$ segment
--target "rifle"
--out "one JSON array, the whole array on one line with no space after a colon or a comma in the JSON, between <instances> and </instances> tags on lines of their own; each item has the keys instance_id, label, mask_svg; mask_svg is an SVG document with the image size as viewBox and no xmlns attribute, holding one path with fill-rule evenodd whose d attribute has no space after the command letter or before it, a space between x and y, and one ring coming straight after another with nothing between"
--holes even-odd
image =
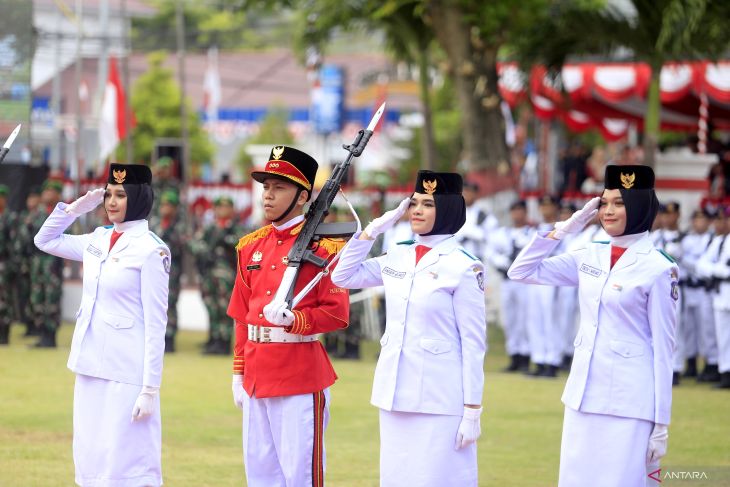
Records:
<instances>
[{"instance_id":1,"label":"rifle","mask_svg":"<svg viewBox=\"0 0 730 487\"><path fill-rule=\"evenodd\" d=\"M275 295L274 300L285 301L290 309L297 303L292 303L294 290L301 265L308 261L318 267L323 268L327 265L328 260L317 256L311 248L312 243L319 241L323 237L340 237L351 236L357 229L357 223L353 222L343 223L323 223L324 219L328 214L330 206L340 189L342 180L347 173L353 158L361 155L373 133L384 111L385 103L383 103L376 112L365 130L360 130L351 145L342 145L348 151L348 155L344 161L336 165L331 175L306 213L305 222L292 247L288 254L288 263L281 283Z\"/></svg>"},{"instance_id":2,"label":"rifle","mask_svg":"<svg viewBox=\"0 0 730 487\"><path fill-rule=\"evenodd\" d=\"M22 124L18 124L6 141L2 148L0 148L0 163L3 161L10 148L18 134Z\"/></svg>"}]
</instances>

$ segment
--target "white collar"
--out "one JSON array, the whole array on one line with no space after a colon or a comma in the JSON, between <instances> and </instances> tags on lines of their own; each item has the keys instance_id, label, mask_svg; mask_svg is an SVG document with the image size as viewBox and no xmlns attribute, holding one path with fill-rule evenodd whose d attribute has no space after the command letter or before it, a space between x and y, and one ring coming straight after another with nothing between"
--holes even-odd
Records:
<instances>
[{"instance_id":1,"label":"white collar","mask_svg":"<svg viewBox=\"0 0 730 487\"><path fill-rule=\"evenodd\" d=\"M280 225L276 225L276 224L272 222L272 226L277 230L280 231L285 230L294 226L298 224L304 220L304 215L299 215Z\"/></svg>"},{"instance_id":2,"label":"white collar","mask_svg":"<svg viewBox=\"0 0 730 487\"><path fill-rule=\"evenodd\" d=\"M119 233L122 233L142 223L147 221L143 219L139 220L129 221L118 223L114 223L114 230Z\"/></svg>"},{"instance_id":3,"label":"white collar","mask_svg":"<svg viewBox=\"0 0 730 487\"><path fill-rule=\"evenodd\" d=\"M448 234L439 234L437 235L430 235L424 236L420 235L416 235L415 239L418 244L424 245L432 248L454 235Z\"/></svg>"},{"instance_id":4,"label":"white collar","mask_svg":"<svg viewBox=\"0 0 730 487\"><path fill-rule=\"evenodd\" d=\"M627 248L638 241L647 236L650 232L647 231L639 233L614 237L610 237L610 241L611 245L624 248Z\"/></svg>"}]
</instances>

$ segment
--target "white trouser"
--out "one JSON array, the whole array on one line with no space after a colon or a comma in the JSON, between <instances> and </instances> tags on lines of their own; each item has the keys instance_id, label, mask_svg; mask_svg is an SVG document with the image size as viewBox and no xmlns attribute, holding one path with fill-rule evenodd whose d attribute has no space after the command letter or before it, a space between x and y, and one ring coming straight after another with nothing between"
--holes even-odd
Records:
<instances>
[{"instance_id":1,"label":"white trouser","mask_svg":"<svg viewBox=\"0 0 730 487\"><path fill-rule=\"evenodd\" d=\"M265 398L250 397L244 393L243 416L243 446L247 485L251 487L319 487L324 486L325 460L324 435L329 419L329 389L323 391L306 394Z\"/></svg>"},{"instance_id":2,"label":"white trouser","mask_svg":"<svg viewBox=\"0 0 730 487\"><path fill-rule=\"evenodd\" d=\"M719 309L716 307L714 312L718 351L718 369L720 373L730 372L730 309Z\"/></svg>"},{"instance_id":3,"label":"white trouser","mask_svg":"<svg viewBox=\"0 0 730 487\"><path fill-rule=\"evenodd\" d=\"M557 294L555 286L530 285L529 294L531 301L528 310L528 322L527 329L532 362L538 364L545 364L559 366L562 360L562 345L560 329L555 320L555 302Z\"/></svg>"},{"instance_id":4,"label":"white trouser","mask_svg":"<svg viewBox=\"0 0 730 487\"><path fill-rule=\"evenodd\" d=\"M677 326L675 332L675 347L673 355L673 371L680 374L684 369L685 358L689 356L687 353L687 347L685 341L685 336L683 320L683 311L682 313L684 299L682 290L680 288L676 309L676 320Z\"/></svg>"},{"instance_id":5,"label":"white trouser","mask_svg":"<svg viewBox=\"0 0 730 487\"><path fill-rule=\"evenodd\" d=\"M527 336L527 317L528 307L535 304L529 302L527 293L528 285L515 281L504 279L501 284L501 310L500 310L505 337L505 348L508 355L513 355L518 354L528 356L530 352L529 342Z\"/></svg>"},{"instance_id":6,"label":"white trouser","mask_svg":"<svg viewBox=\"0 0 730 487\"><path fill-rule=\"evenodd\" d=\"M707 364L717 365L718 351L711 294L703 288L686 288L684 292L683 326L684 330L686 351L687 358L698 354L704 357Z\"/></svg>"},{"instance_id":7,"label":"white trouser","mask_svg":"<svg viewBox=\"0 0 730 487\"><path fill-rule=\"evenodd\" d=\"M559 327L562 346L561 351L564 355L573 355L574 349L573 343L577 333L578 325L578 311L577 307L578 301L578 292L577 287L566 286L562 286L557 288L557 305L556 322Z\"/></svg>"}]
</instances>

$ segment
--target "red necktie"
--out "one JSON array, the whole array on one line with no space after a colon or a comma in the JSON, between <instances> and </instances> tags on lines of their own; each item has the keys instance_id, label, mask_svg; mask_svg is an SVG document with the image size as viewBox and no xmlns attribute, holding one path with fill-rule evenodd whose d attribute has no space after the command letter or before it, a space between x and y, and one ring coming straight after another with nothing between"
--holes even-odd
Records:
<instances>
[{"instance_id":1,"label":"red necktie","mask_svg":"<svg viewBox=\"0 0 730 487\"><path fill-rule=\"evenodd\" d=\"M610 268L612 269L615 264L618 260L623 254L626 250L626 248L619 247L615 246L611 246L611 255Z\"/></svg>"},{"instance_id":2,"label":"red necktie","mask_svg":"<svg viewBox=\"0 0 730 487\"><path fill-rule=\"evenodd\" d=\"M415 251L416 249L416 263L417 265L420 260L427 252L431 250L431 248L423 245L417 245Z\"/></svg>"},{"instance_id":3,"label":"red necktie","mask_svg":"<svg viewBox=\"0 0 730 487\"><path fill-rule=\"evenodd\" d=\"M113 230L110 242L109 252L111 250L119 238L124 233L122 232L118 232L115 230Z\"/></svg>"}]
</instances>

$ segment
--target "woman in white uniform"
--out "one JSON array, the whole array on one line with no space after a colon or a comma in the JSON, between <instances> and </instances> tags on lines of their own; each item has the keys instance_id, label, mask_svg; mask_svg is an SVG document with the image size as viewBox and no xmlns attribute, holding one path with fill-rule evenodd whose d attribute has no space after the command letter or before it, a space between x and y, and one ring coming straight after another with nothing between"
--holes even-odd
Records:
<instances>
[{"instance_id":1,"label":"woman in white uniform","mask_svg":"<svg viewBox=\"0 0 730 487\"><path fill-rule=\"evenodd\" d=\"M608 166L606 170L605 189L601 197L592 199L566 221L557 222L553 231L539 233L517 258L508 272L509 278L523 282L564 286L578 286L581 321L574 343L574 358L562 399L565 406L559 478L559 487L635 487L656 484L649 474L656 471L661 457L666 453L672 394L672 362L678 293L678 267L671 258L653 246L648 233L658 210L658 203L654 191L654 173L648 166ZM597 214L603 227L610 237L610 242L593 242L564 254L547 258L565 235L580 231Z\"/></svg>"},{"instance_id":2,"label":"woman in white uniform","mask_svg":"<svg viewBox=\"0 0 730 487\"><path fill-rule=\"evenodd\" d=\"M168 247L148 228L147 217L152 207L151 171L144 165L111 164L107 186L89 192L69 205L59 202L33 240L38 248L52 255L83 262L83 294L72 341L68 367L76 374L73 419L73 448L76 484L83 486L128 487L157 486L162 485L161 464L161 428L158 390L161 381L167 313L170 255ZM102 202L112 225L98 228L90 234L68 235L62 234L79 216L95 209Z\"/></svg>"},{"instance_id":3,"label":"woman in white uniform","mask_svg":"<svg viewBox=\"0 0 730 487\"><path fill-rule=\"evenodd\" d=\"M387 319L374 379L371 403L380 409L380 480L383 487L434 487L453 486L468 487L477 485L477 462L476 441L481 432L480 421L483 380L483 363L486 351L486 325L483 263L460 247L454 235L465 222L465 205L462 195L462 177L457 174L420 171L414 193L396 208L373 221L344 248L332 277L334 283L345 288L385 287ZM395 224L407 210L416 239L392 246L386 255L365 260L375 238Z\"/></svg>"}]
</instances>

